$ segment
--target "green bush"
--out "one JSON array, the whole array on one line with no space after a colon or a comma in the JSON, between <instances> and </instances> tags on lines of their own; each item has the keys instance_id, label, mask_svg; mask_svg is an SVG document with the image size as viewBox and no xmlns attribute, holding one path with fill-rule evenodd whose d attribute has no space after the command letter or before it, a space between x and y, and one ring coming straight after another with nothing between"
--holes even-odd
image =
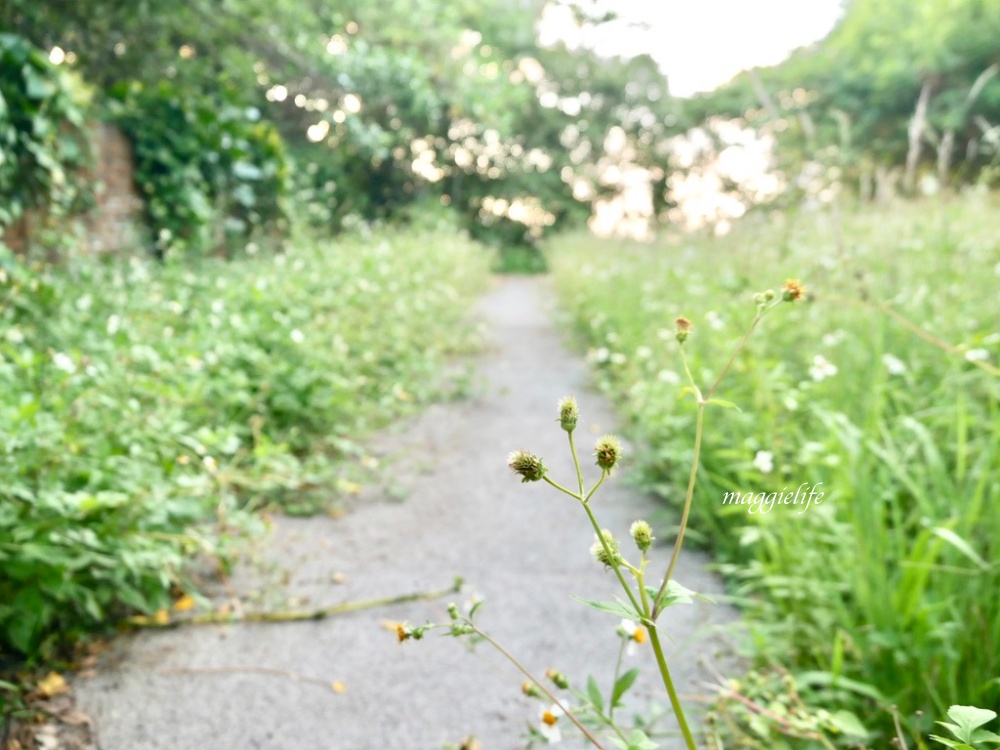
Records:
<instances>
[{"instance_id":1,"label":"green bush","mask_svg":"<svg viewBox=\"0 0 1000 750\"><path fill-rule=\"evenodd\" d=\"M73 100L62 74L43 52L20 37L8 34L0 34L0 235L28 209L40 207L57 216L64 216L79 207L85 196L75 172L86 163L86 155L79 129L82 123L82 113Z\"/></svg>"},{"instance_id":2,"label":"green bush","mask_svg":"<svg viewBox=\"0 0 1000 750\"><path fill-rule=\"evenodd\" d=\"M300 242L287 254L227 263L209 258L191 266L140 260L105 265L84 258L63 269L14 267L0 258L0 534L0 652L46 655L61 643L128 611L153 612L168 604L171 588L191 590L184 563L198 553L221 558L254 524L246 511L267 502L301 506L310 491L330 495L339 471L337 461L355 457L358 435L447 391L437 374L445 357L470 345L470 330L460 322L467 301L486 275L484 251L453 234L414 234L345 239L335 246Z\"/></svg>"},{"instance_id":3,"label":"green bush","mask_svg":"<svg viewBox=\"0 0 1000 750\"><path fill-rule=\"evenodd\" d=\"M912 727L928 730L914 715L942 715L951 703L994 704L1000 694L1000 619L998 545L1000 541L1000 411L995 297L1000 263L996 200L979 196L953 203L850 213L843 227L830 227L824 214L748 218L728 238L685 238L652 247L574 238L548 249L565 305L579 335L587 343L599 382L619 399L646 451L640 459L645 485L674 505L684 496L694 413L677 395L685 380L673 344L672 318L682 313L697 327L688 345L695 378L711 382L753 313L752 295L796 275L806 282L813 298L795 312L769 319L740 358L719 395L744 409L713 412L709 418L690 534L714 549L747 612L762 663L778 663L866 686L868 692L841 687L835 695L895 703ZM747 505L723 504L725 492L793 492L804 482L827 493L819 506L774 506L769 512L749 514ZM914 325L876 309L882 301ZM868 718L884 726L889 714L872 712Z\"/></svg>"},{"instance_id":4,"label":"green bush","mask_svg":"<svg viewBox=\"0 0 1000 750\"><path fill-rule=\"evenodd\" d=\"M221 87L217 92L205 93L195 86L176 81L164 81L151 88L136 83L114 89L114 118L134 144L136 164L135 181L145 201L148 222L158 256L173 250L202 253L243 247L247 241L265 230L280 227L285 217L284 201L287 196L288 170L283 143L274 125L261 119L261 110L232 88Z\"/></svg>"}]
</instances>

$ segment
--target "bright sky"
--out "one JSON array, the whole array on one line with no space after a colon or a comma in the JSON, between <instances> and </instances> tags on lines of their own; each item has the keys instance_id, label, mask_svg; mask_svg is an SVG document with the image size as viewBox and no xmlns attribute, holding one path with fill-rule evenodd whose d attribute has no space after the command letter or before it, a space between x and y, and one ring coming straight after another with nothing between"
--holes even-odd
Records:
<instances>
[{"instance_id":1,"label":"bright sky","mask_svg":"<svg viewBox=\"0 0 1000 750\"><path fill-rule=\"evenodd\" d=\"M745 68L777 64L794 49L820 39L829 32L841 13L841 0L617 0L608 4L624 20L645 21L650 29L637 29L620 25L615 28L603 28L599 38L586 38L587 45L609 54L650 53L667 75L671 92L678 96L687 96L698 91L709 90L725 82Z\"/></svg>"}]
</instances>

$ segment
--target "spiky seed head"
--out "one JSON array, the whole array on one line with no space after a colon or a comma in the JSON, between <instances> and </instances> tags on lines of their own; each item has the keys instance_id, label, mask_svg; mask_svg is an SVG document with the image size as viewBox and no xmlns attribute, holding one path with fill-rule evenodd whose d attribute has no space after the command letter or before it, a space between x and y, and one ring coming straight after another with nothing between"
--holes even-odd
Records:
<instances>
[{"instance_id":1,"label":"spiky seed head","mask_svg":"<svg viewBox=\"0 0 1000 750\"><path fill-rule=\"evenodd\" d=\"M558 404L560 425L563 430L570 433L575 429L579 416L579 412L577 402L573 396L567 396L560 400Z\"/></svg>"},{"instance_id":2,"label":"spiky seed head","mask_svg":"<svg viewBox=\"0 0 1000 750\"><path fill-rule=\"evenodd\" d=\"M641 552L645 552L649 550L654 539L649 523L643 520L637 520L630 526L630 533L635 542L637 547Z\"/></svg>"},{"instance_id":3,"label":"spiky seed head","mask_svg":"<svg viewBox=\"0 0 1000 750\"><path fill-rule=\"evenodd\" d=\"M543 478L547 470L540 457L523 450L517 450L509 453L507 461L508 465L514 473L522 477L522 483L532 481L538 481Z\"/></svg>"},{"instance_id":4,"label":"spiky seed head","mask_svg":"<svg viewBox=\"0 0 1000 750\"><path fill-rule=\"evenodd\" d=\"M791 302L801 300L805 298L806 287L797 280L787 279L782 288L782 299L786 302Z\"/></svg>"},{"instance_id":5,"label":"spiky seed head","mask_svg":"<svg viewBox=\"0 0 1000 750\"><path fill-rule=\"evenodd\" d=\"M596 458L596 463L602 470L610 472L621 459L623 451L620 441L613 435L608 434L602 437L598 440L595 446L594 454Z\"/></svg>"},{"instance_id":6,"label":"spiky seed head","mask_svg":"<svg viewBox=\"0 0 1000 750\"><path fill-rule=\"evenodd\" d=\"M622 563L623 559L620 553L620 547L619 543L613 536L611 531L605 529L600 532L607 546L607 550L599 538L591 547L590 552L596 561L607 567L611 567Z\"/></svg>"}]
</instances>

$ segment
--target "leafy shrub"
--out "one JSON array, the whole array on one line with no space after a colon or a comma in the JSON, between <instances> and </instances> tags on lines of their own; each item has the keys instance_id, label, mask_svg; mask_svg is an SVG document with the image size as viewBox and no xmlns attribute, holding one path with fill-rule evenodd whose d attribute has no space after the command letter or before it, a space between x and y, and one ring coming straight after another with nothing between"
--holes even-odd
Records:
<instances>
[{"instance_id":1,"label":"leafy shrub","mask_svg":"<svg viewBox=\"0 0 1000 750\"><path fill-rule=\"evenodd\" d=\"M172 249L201 252L240 245L263 230L280 226L285 214L288 171L283 143L273 124L261 120L261 111L233 89L223 88L210 94L178 81L164 81L151 88L136 83L118 86L113 92L117 105L114 116L134 145L136 161L136 183L144 199L157 253L161 255Z\"/></svg>"},{"instance_id":2,"label":"leafy shrub","mask_svg":"<svg viewBox=\"0 0 1000 750\"><path fill-rule=\"evenodd\" d=\"M198 553L225 559L233 543L254 527L247 509L276 501L298 505L318 486L328 498L340 470L335 462L354 458L361 433L446 392L437 372L445 357L470 345L470 331L459 322L467 300L485 276L483 249L452 234L381 235L321 246L300 241L288 254L229 263L207 258L193 266L137 260L111 265L84 258L64 269L14 267L0 259L0 539L0 651L38 655L131 609L151 613L168 604L172 588L191 590L184 563Z\"/></svg>"},{"instance_id":3,"label":"leafy shrub","mask_svg":"<svg viewBox=\"0 0 1000 750\"><path fill-rule=\"evenodd\" d=\"M27 209L41 207L56 215L65 215L78 206L84 195L74 172L85 163L85 152L79 132L83 115L74 102L61 72L42 52L21 37L0 33L0 233L22 216Z\"/></svg>"}]
</instances>

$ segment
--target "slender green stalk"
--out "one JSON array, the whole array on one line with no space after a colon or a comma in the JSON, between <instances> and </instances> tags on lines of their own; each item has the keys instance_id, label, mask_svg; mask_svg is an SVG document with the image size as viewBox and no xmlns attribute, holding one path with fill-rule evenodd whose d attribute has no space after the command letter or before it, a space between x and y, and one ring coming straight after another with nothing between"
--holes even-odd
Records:
<instances>
[{"instance_id":1,"label":"slender green stalk","mask_svg":"<svg viewBox=\"0 0 1000 750\"><path fill-rule=\"evenodd\" d=\"M611 562L611 566L617 577L621 586L627 595L636 612L643 613L643 611L631 588L627 583L621 571L619 564L615 562L615 557L589 505L584 502L582 505L595 530L596 535L599 542L603 548L608 560Z\"/></svg>"},{"instance_id":2,"label":"slender green stalk","mask_svg":"<svg viewBox=\"0 0 1000 750\"><path fill-rule=\"evenodd\" d=\"M473 632L491 645L509 661L550 700L561 709L570 720L597 749L604 750L601 744L582 724L571 711L566 708L558 698L548 690L542 682L537 679L509 652L489 635L477 627L470 620L463 618Z\"/></svg>"},{"instance_id":3,"label":"slender green stalk","mask_svg":"<svg viewBox=\"0 0 1000 750\"><path fill-rule=\"evenodd\" d=\"M699 403L697 411L697 416L694 455L690 472L686 497L678 532L668 567L656 597L652 615L654 622L659 613L659 603L665 591L677 563L689 518L700 460L703 430L704 403Z\"/></svg>"},{"instance_id":4,"label":"slender green stalk","mask_svg":"<svg viewBox=\"0 0 1000 750\"><path fill-rule=\"evenodd\" d=\"M550 485L573 498L578 500L582 500L580 496L551 479L546 475L541 478Z\"/></svg>"},{"instance_id":5,"label":"slender green stalk","mask_svg":"<svg viewBox=\"0 0 1000 750\"><path fill-rule=\"evenodd\" d=\"M578 481L580 498L585 502L583 499L585 494L584 489L584 482L581 467L578 458L573 437L573 431L568 431L568 437L571 453L576 471ZM603 480L603 473L602 475L602 482Z\"/></svg>"},{"instance_id":6,"label":"slender green stalk","mask_svg":"<svg viewBox=\"0 0 1000 750\"><path fill-rule=\"evenodd\" d=\"M649 629L650 642L653 648L659 669L673 709L688 750L697 750L697 748L671 677L655 625Z\"/></svg>"},{"instance_id":7,"label":"slender green stalk","mask_svg":"<svg viewBox=\"0 0 1000 750\"><path fill-rule=\"evenodd\" d=\"M618 681L620 675L622 663L628 641L623 637L619 650L613 675L612 687L612 691L609 695L613 696L614 692L614 688ZM614 702L610 700L608 708L608 720L613 724Z\"/></svg>"}]
</instances>

